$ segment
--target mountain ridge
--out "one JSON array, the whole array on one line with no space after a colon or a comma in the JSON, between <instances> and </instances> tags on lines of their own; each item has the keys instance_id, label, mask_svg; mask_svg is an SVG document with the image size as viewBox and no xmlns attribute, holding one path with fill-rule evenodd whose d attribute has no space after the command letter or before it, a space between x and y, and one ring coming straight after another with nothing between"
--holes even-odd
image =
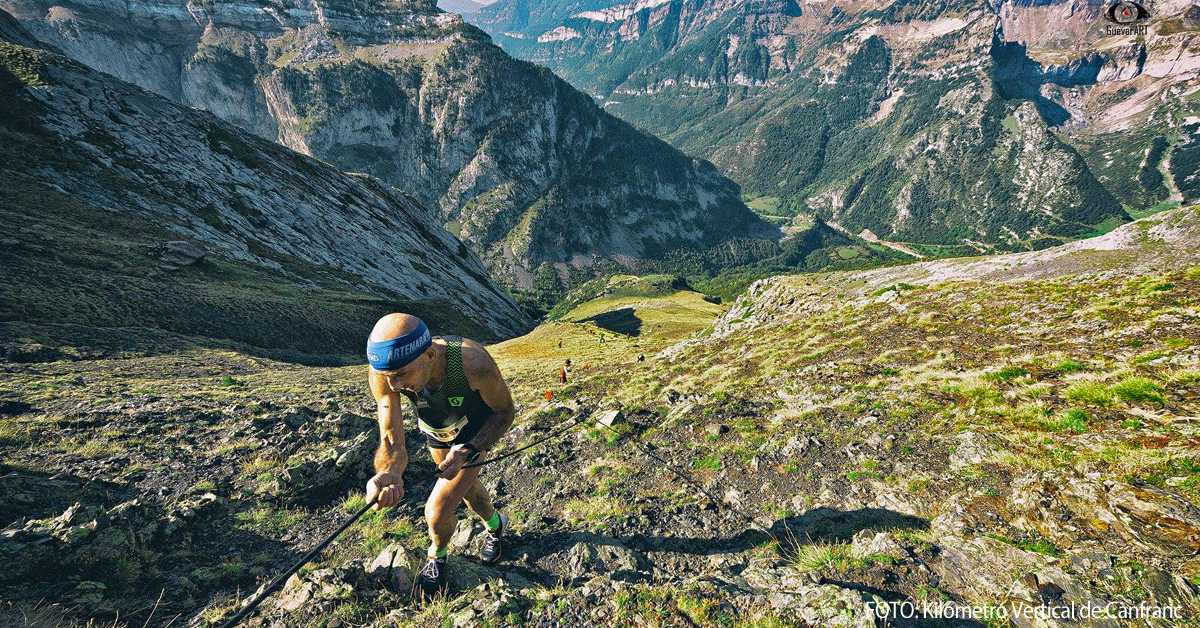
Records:
<instances>
[{"instance_id":1,"label":"mountain ridge","mask_svg":"<svg viewBox=\"0 0 1200 628\"><path fill-rule=\"evenodd\" d=\"M1137 214L1199 198L1195 191L1171 189L1167 154L1185 153L1191 163L1197 132L1183 121L1194 114L1200 51L1189 41L1182 17L1187 2L1163 2L1154 8L1150 34L1143 45L1105 34L1100 8L1084 2L1020 3L871 3L721 2L602 2L581 11L571 2L541 2L537 20L525 23L518 19L526 3L515 0L494 4L471 18L514 55L544 63L605 104L608 111L643 126L686 152L709 159L774 213L812 214L895 241L927 245L923 252L966 251L973 243L1013 250L1044 247L1128 220L1119 204ZM1011 144L976 154L951 140L986 146L1009 135L1029 148L1013 153ZM919 222L934 224L933 232L915 233L904 224L914 202ZM854 68L850 63L872 47L883 66ZM877 87L858 96L843 86L857 80Z\"/></svg>"},{"instance_id":2,"label":"mountain ridge","mask_svg":"<svg viewBox=\"0 0 1200 628\"><path fill-rule=\"evenodd\" d=\"M252 302L259 297L266 312L295 321L285 304L306 310L305 293L322 295L325 337L313 338L313 353L356 353L365 326L389 307L388 302L405 303L449 322L453 317L436 309L475 312L471 329L488 337L508 337L530 324L507 293L490 280L482 263L468 248L443 229L433 214L402 193L366 175L351 175L247 133L207 113L184 107L52 52L15 43L36 43L0 12L0 31L4 148L0 157L0 170L6 181L7 212L16 230L4 263L14 270L6 284L6 321L85 324L88 299L72 300L71 292L106 300L117 294L105 286L126 284L129 291L125 304L111 303L91 311L112 326L156 326L157 319L174 321L165 329L241 340L253 345L304 348L304 339L255 338L249 329L272 325L273 321L254 321ZM188 324L187 298L211 320ZM91 225L98 237L83 238L74 222ZM177 241L183 257L160 250L166 241ZM178 297L152 296L178 281ZM207 288L231 280L224 298ZM241 294L244 288L259 292L251 299ZM242 322L218 322L228 315Z\"/></svg>"},{"instance_id":3,"label":"mountain ridge","mask_svg":"<svg viewBox=\"0 0 1200 628\"><path fill-rule=\"evenodd\" d=\"M5 1L32 33L87 63L184 103L208 110L260 135L352 171L371 173L439 211L444 224L478 252L500 282L528 288L539 275L566 284L610 266L629 268L639 258L660 258L669 250L707 247L737 235L779 240L780 234L744 207L736 186L705 161L694 159L608 115L552 73L508 57L480 31L424 2L395 2L373 5L336 0L318 3L209 2L194 4L172 1L118 7L110 4L56 8L46 4Z\"/></svg>"}]
</instances>

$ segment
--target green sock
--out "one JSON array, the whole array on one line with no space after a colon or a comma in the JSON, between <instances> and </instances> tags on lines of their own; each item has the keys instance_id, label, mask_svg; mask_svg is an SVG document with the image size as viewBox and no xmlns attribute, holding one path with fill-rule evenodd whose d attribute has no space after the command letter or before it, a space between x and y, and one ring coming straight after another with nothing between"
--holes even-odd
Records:
<instances>
[{"instance_id":1,"label":"green sock","mask_svg":"<svg viewBox=\"0 0 1200 628\"><path fill-rule=\"evenodd\" d=\"M493 514L489 520L484 523L490 532L495 532L501 527L501 521L498 509L494 509Z\"/></svg>"},{"instance_id":2,"label":"green sock","mask_svg":"<svg viewBox=\"0 0 1200 628\"><path fill-rule=\"evenodd\" d=\"M449 546L447 546L437 550L434 553L431 557L441 559L445 559L448 554Z\"/></svg>"}]
</instances>

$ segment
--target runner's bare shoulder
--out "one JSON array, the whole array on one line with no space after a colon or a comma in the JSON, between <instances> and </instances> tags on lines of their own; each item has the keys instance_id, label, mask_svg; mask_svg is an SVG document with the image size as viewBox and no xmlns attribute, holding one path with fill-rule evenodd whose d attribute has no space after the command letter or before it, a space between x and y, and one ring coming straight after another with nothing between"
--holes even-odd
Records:
<instances>
[{"instance_id":1,"label":"runner's bare shoulder","mask_svg":"<svg viewBox=\"0 0 1200 628\"><path fill-rule=\"evenodd\" d=\"M486 378L491 376L500 377L499 369L491 355L483 345L473 340L462 338L462 348L461 352L464 370L468 377L473 383L479 381L480 378Z\"/></svg>"}]
</instances>

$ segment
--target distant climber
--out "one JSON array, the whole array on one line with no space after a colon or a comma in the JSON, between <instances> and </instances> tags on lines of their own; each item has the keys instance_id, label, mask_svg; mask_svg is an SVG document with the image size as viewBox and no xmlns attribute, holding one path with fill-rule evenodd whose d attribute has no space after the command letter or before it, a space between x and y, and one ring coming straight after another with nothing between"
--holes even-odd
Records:
<instances>
[{"instance_id":1,"label":"distant climber","mask_svg":"<svg viewBox=\"0 0 1200 628\"><path fill-rule=\"evenodd\" d=\"M605 338L603 333L600 333L599 336L599 343L603 343L605 342Z\"/></svg>"},{"instance_id":2,"label":"distant climber","mask_svg":"<svg viewBox=\"0 0 1200 628\"><path fill-rule=\"evenodd\" d=\"M566 359L564 363L561 365L559 375L561 384L567 384L570 373L570 367L571 363L570 359Z\"/></svg>"},{"instance_id":3,"label":"distant climber","mask_svg":"<svg viewBox=\"0 0 1200 628\"><path fill-rule=\"evenodd\" d=\"M439 476L426 503L425 514L431 541L427 561L418 573L414 588L429 597L445 589L448 547L456 528L455 508L465 499L469 508L485 522L487 528L478 551L483 562L494 563L502 557L502 540L507 530L508 517L494 508L488 491L480 481L477 468L462 469L494 445L510 427L516 414L509 389L489 352L477 342L457 336L432 337L425 323L413 315L393 313L379 319L367 340L369 388L377 403L381 440L375 456L376 475L365 484L367 501L379 496L375 509L396 505L404 496L403 474L408 464L405 439L403 395L415 406L417 427L423 432Z\"/></svg>"},{"instance_id":4,"label":"distant climber","mask_svg":"<svg viewBox=\"0 0 1200 628\"><path fill-rule=\"evenodd\" d=\"M640 363L645 361L645 359L644 354L639 354L638 358L638 362Z\"/></svg>"},{"instance_id":5,"label":"distant climber","mask_svg":"<svg viewBox=\"0 0 1200 628\"><path fill-rule=\"evenodd\" d=\"M561 349L562 347L562 342L561 338L558 342L558 348Z\"/></svg>"}]
</instances>

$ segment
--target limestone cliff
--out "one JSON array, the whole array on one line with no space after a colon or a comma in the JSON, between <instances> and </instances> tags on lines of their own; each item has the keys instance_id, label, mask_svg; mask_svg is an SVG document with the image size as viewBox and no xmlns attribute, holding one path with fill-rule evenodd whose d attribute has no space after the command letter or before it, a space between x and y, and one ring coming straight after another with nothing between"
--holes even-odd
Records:
<instances>
[{"instance_id":1,"label":"limestone cliff","mask_svg":"<svg viewBox=\"0 0 1200 628\"><path fill-rule=\"evenodd\" d=\"M673 249L710 247L736 235L779 239L779 233L757 219L740 201L739 189L707 162L689 157L606 113L549 71L508 57L479 30L425 2L299 2L159 0L132 4L105 2L74 5L5 0L0 5L9 9L37 36L83 62L185 104L201 108L263 136L347 170L371 173L438 210L441 222L475 248L500 280L528 287L538 272L554 271L562 279L588 274L596 263L614 262L631 268L641 259L660 259Z\"/></svg>"},{"instance_id":2,"label":"limestone cliff","mask_svg":"<svg viewBox=\"0 0 1200 628\"><path fill-rule=\"evenodd\" d=\"M5 215L13 230L5 258L6 298L20 299L26 281L51 281L21 264L40 263L66 265L51 292L102 269L106 295L82 283L64 306L45 313L26 302L16 314L6 306L5 320L82 323L103 312L85 312L87 299L123 294L126 308L139 281L157 287L174 284L166 293L188 293L192 284L227 280L227 273L250 273L217 296L224 309L265 272L284 284L268 289L282 295L295 285L311 292L321 284L362 298L382 299L371 306L381 311L406 305L450 321L447 311L465 312L483 334L503 337L521 331L529 322L506 293L491 281L478 257L442 227L437 216L401 192L367 175L351 175L248 133L213 116L173 102L41 48L4 13L0 16L0 100L4 113L0 120L0 180L4 181ZM141 242L159 231L197 244L217 260L209 270L217 275L165 277L163 270L115 257L91 257L89 240ZM356 351L366 329L345 330L354 343L325 343L323 338L293 339L329 350ZM154 327L156 316L132 310L115 325ZM76 244L74 235L94 218L99 232ZM242 338L232 324L199 332ZM123 233L109 232L112 225L131 222L144 225ZM270 316L268 304L260 302L256 317ZM59 216L68 203L74 216ZM173 310L162 316L187 316Z\"/></svg>"},{"instance_id":3,"label":"limestone cliff","mask_svg":"<svg viewBox=\"0 0 1200 628\"><path fill-rule=\"evenodd\" d=\"M470 17L513 55L545 64L602 102L610 112L646 128L690 154L710 159L772 214L815 214L856 232L865 228L882 237L925 245L928 251L1039 247L1108 228L1135 215L1200 196L1185 178L1198 153L1188 118L1196 117L1200 62L1196 20L1186 16L1190 1L1154 2L1142 35L1114 33L1104 12L1111 3L1076 1L922 2L918 1L650 0L589 2L502 0Z\"/></svg>"}]
</instances>

